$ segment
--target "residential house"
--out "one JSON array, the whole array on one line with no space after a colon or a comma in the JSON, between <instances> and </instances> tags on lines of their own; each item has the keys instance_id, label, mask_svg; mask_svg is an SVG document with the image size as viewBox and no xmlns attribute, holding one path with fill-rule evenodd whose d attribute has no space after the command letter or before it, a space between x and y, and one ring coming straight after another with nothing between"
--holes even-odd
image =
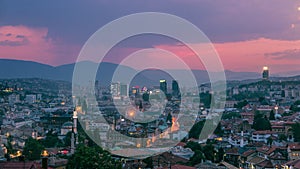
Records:
<instances>
[{"instance_id":1,"label":"residential house","mask_svg":"<svg viewBox=\"0 0 300 169\"><path fill-rule=\"evenodd\" d=\"M289 159L292 160L300 159L300 143L298 142L296 143L292 143L288 144L287 150L288 152Z\"/></svg>"}]
</instances>

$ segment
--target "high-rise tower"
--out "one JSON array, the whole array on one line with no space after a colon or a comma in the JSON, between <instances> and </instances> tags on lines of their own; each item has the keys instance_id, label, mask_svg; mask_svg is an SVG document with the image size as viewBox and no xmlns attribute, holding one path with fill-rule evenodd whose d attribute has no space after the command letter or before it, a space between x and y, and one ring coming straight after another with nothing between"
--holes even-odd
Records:
<instances>
[{"instance_id":1,"label":"high-rise tower","mask_svg":"<svg viewBox=\"0 0 300 169\"><path fill-rule=\"evenodd\" d=\"M262 78L264 80L269 80L269 68L266 66L263 67Z\"/></svg>"},{"instance_id":2,"label":"high-rise tower","mask_svg":"<svg viewBox=\"0 0 300 169\"><path fill-rule=\"evenodd\" d=\"M160 79L160 90L164 92L166 95L167 93L167 84L166 80L162 79L161 81Z\"/></svg>"},{"instance_id":3,"label":"high-rise tower","mask_svg":"<svg viewBox=\"0 0 300 169\"><path fill-rule=\"evenodd\" d=\"M179 94L179 89L178 82L175 80L173 80L172 83L172 92L173 96L178 96Z\"/></svg>"}]
</instances>

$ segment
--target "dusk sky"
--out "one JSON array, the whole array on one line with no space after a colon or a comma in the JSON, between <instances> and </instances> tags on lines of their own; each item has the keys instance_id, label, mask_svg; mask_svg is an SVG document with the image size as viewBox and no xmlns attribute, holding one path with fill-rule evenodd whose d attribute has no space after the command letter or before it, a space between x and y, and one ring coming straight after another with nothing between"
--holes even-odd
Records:
<instances>
[{"instance_id":1,"label":"dusk sky","mask_svg":"<svg viewBox=\"0 0 300 169\"><path fill-rule=\"evenodd\" d=\"M300 0L188 0L165 0L161 1L149 0L124 0L120 1L104 0L89 0L85 1L69 0L34 1L0 0L0 58L27 60L43 63L55 66L75 62L80 50L89 37L102 26L120 17L139 12L162 12L172 14L183 18L194 24L207 35L214 45L223 63L225 69L235 71L243 71L260 72L264 65L268 65L273 73L284 72L300 72ZM150 47L170 50L187 62L192 69L203 69L202 64L194 62L195 56L186 47L171 39L164 37L152 35L132 37L117 45L106 57L105 61L117 63L134 51Z\"/></svg>"}]
</instances>

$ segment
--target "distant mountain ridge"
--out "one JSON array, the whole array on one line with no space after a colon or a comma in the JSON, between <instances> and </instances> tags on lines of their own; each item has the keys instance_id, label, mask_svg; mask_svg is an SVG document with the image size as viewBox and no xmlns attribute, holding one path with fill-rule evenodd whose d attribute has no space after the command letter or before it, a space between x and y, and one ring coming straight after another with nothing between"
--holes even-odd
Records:
<instances>
[{"instance_id":1,"label":"distant mountain ridge","mask_svg":"<svg viewBox=\"0 0 300 169\"><path fill-rule=\"evenodd\" d=\"M47 79L68 81L70 82L72 81L73 71L75 63L58 66L56 67L48 65L30 61L15 60L5 59L0 59L0 79L17 78L42 78ZM168 74L158 70L145 70L139 73L138 73L131 83L131 85L136 85L155 86L159 85L159 79L166 79L170 85L171 83L172 77L168 75ZM106 86L111 83L111 77L113 76L115 69L119 66L116 64L106 62L102 62L99 67L96 79L100 82L101 85ZM252 72L235 72L227 70L225 72L228 81L233 81L237 80L241 81L250 79L254 80L260 79L261 75L260 73ZM209 81L208 73L204 70L192 70L196 79L198 84L210 82ZM134 73L137 73L137 70L131 68L126 66L120 65L124 70ZM76 64L88 66L91 64L98 64L93 62L83 61ZM170 70L171 72L182 71L184 70ZM277 79L281 77L271 77ZM288 77L282 77L284 78L290 78Z\"/></svg>"}]
</instances>

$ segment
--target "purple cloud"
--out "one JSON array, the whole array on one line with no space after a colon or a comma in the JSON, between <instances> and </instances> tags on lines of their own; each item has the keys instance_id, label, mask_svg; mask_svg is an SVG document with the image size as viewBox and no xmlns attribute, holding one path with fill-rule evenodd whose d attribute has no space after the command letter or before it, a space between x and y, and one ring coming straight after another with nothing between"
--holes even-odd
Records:
<instances>
[{"instance_id":1,"label":"purple cloud","mask_svg":"<svg viewBox=\"0 0 300 169\"><path fill-rule=\"evenodd\" d=\"M274 60L299 60L300 58L300 49L290 49L292 50L287 50L279 52L270 53L266 53L265 56L265 57L270 58Z\"/></svg>"}]
</instances>

